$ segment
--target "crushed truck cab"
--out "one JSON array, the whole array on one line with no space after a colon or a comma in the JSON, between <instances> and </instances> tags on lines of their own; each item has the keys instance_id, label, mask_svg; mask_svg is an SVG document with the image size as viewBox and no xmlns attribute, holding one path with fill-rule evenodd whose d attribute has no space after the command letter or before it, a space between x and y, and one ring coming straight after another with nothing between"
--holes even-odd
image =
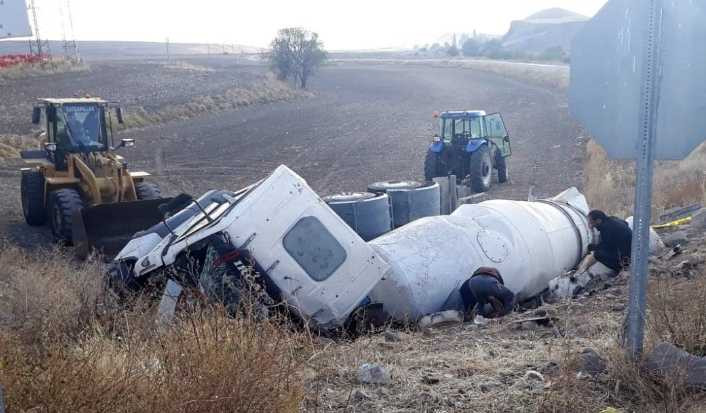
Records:
<instances>
[{"instance_id":1,"label":"crushed truck cab","mask_svg":"<svg viewBox=\"0 0 706 413\"><path fill-rule=\"evenodd\" d=\"M192 248L201 248L212 239L225 240L234 255L248 258L249 262L259 273L273 297L285 303L304 319L324 329L342 326L353 311L366 301L369 292L384 276L389 269L388 264L326 205L302 178L285 166L280 166L266 180L239 192L211 191L163 222L135 236L116 257L110 275L129 282L139 282L157 271L173 265Z\"/></svg>"}]
</instances>

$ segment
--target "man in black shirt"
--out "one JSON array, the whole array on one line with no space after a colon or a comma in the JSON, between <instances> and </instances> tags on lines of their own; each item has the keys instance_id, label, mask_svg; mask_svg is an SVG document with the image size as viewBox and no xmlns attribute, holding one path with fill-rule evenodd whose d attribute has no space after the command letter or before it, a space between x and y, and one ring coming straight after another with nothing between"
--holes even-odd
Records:
<instances>
[{"instance_id":1,"label":"man in black shirt","mask_svg":"<svg viewBox=\"0 0 706 413\"><path fill-rule=\"evenodd\" d=\"M581 273L587 271L594 263L599 262L617 272L619 272L630 264L632 235L632 231L626 221L615 217L608 217L604 212L597 210L589 212L589 227L597 229L600 233L600 243L589 245L589 249L590 254L586 257L578 268L577 273Z\"/></svg>"},{"instance_id":2,"label":"man in black shirt","mask_svg":"<svg viewBox=\"0 0 706 413\"><path fill-rule=\"evenodd\" d=\"M515 295L504 284L504 280L496 268L482 267L476 270L468 281L461 286L460 291L464 306L467 315L476 313L487 318L493 318L505 316L514 309Z\"/></svg>"}]
</instances>

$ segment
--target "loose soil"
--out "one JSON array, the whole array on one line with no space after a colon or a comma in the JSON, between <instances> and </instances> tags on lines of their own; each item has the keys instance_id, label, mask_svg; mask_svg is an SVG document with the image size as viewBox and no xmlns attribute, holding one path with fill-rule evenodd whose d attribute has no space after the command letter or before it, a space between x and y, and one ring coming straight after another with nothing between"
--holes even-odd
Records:
<instances>
[{"instance_id":1,"label":"loose soil","mask_svg":"<svg viewBox=\"0 0 706 413\"><path fill-rule=\"evenodd\" d=\"M121 132L121 136L137 138L137 148L124 151L133 169L144 169L156 174L156 179L168 194L183 192L197 194L213 188L236 189L264 177L280 164L285 164L300 174L322 195L345 191L363 191L369 183L379 180L421 178L423 159L433 131L432 112L436 110L479 109L502 113L512 137L511 184L494 186L489 196L525 200L532 185L534 196L550 196L570 186L580 185L582 152L576 140L581 131L569 117L565 93L489 73L462 68L400 65L371 65L347 63L324 67L311 83L312 97L252 106ZM196 59L181 67L161 62L92 62L90 72L60 74L15 81L2 87L0 101L5 102L0 124L4 133L25 133L30 132L29 117L32 100L41 96L70 96L76 93L94 95L156 110L201 96L216 94L227 88L256 81L264 75L264 67L235 65L226 59ZM4 194L0 207L6 212L0 220L0 233L18 242L31 245L46 237L46 231L30 229L22 221L18 191L20 163L11 161L0 167L0 185Z\"/></svg>"}]
</instances>

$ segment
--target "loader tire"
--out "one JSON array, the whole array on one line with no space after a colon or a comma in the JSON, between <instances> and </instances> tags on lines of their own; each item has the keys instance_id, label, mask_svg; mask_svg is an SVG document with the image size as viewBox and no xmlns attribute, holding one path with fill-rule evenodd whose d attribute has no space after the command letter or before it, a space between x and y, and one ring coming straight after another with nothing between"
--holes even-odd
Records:
<instances>
[{"instance_id":1,"label":"loader tire","mask_svg":"<svg viewBox=\"0 0 706 413\"><path fill-rule=\"evenodd\" d=\"M508 158L502 156L498 154L496 161L496 165L498 177L498 183L504 183L508 182L509 178L508 162Z\"/></svg>"},{"instance_id":2,"label":"loader tire","mask_svg":"<svg viewBox=\"0 0 706 413\"><path fill-rule=\"evenodd\" d=\"M490 189L493 166L488 146L484 145L470 156L470 176L471 188L474 192L479 193L486 192Z\"/></svg>"},{"instance_id":3,"label":"loader tire","mask_svg":"<svg viewBox=\"0 0 706 413\"><path fill-rule=\"evenodd\" d=\"M153 200L161 198L161 191L158 185L154 183L148 182L140 182L135 185L135 188L138 200Z\"/></svg>"},{"instance_id":4,"label":"loader tire","mask_svg":"<svg viewBox=\"0 0 706 413\"><path fill-rule=\"evenodd\" d=\"M84 204L78 191L74 189L66 188L51 192L49 196L49 214L52 232L57 242L68 245L72 245L73 241L72 229L74 213L83 209Z\"/></svg>"},{"instance_id":5,"label":"loader tire","mask_svg":"<svg viewBox=\"0 0 706 413\"><path fill-rule=\"evenodd\" d=\"M47 219L47 213L44 201L44 176L38 171L23 171L21 181L21 197L23 214L28 225L33 226L40 226L46 223Z\"/></svg>"},{"instance_id":6,"label":"loader tire","mask_svg":"<svg viewBox=\"0 0 706 413\"><path fill-rule=\"evenodd\" d=\"M426 155L424 165L424 173L425 181L431 181L437 177L442 177L446 174L440 173L441 162L440 155L436 153L429 150Z\"/></svg>"}]
</instances>

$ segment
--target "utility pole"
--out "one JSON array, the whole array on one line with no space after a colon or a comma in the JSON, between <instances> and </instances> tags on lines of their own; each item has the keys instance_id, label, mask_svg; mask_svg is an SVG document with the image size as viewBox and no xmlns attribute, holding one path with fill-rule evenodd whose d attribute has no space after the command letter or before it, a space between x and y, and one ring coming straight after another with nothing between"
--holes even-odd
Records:
<instances>
[{"instance_id":1,"label":"utility pole","mask_svg":"<svg viewBox=\"0 0 706 413\"><path fill-rule=\"evenodd\" d=\"M38 22L37 14L37 10L35 4L35 0L29 0L29 7L32 14L34 27L34 31L36 44L37 53L40 57L43 53L42 43L40 33Z\"/></svg>"},{"instance_id":2,"label":"utility pole","mask_svg":"<svg viewBox=\"0 0 706 413\"><path fill-rule=\"evenodd\" d=\"M170 45L170 41L169 37L167 37L165 42L166 52L167 61L171 60L170 59L170 51L169 49Z\"/></svg>"},{"instance_id":3,"label":"utility pole","mask_svg":"<svg viewBox=\"0 0 706 413\"><path fill-rule=\"evenodd\" d=\"M80 61L79 52L77 43L75 35L70 0L66 0L66 5L69 23L70 35L70 40L68 46L72 53L73 57L76 61Z\"/></svg>"}]
</instances>

